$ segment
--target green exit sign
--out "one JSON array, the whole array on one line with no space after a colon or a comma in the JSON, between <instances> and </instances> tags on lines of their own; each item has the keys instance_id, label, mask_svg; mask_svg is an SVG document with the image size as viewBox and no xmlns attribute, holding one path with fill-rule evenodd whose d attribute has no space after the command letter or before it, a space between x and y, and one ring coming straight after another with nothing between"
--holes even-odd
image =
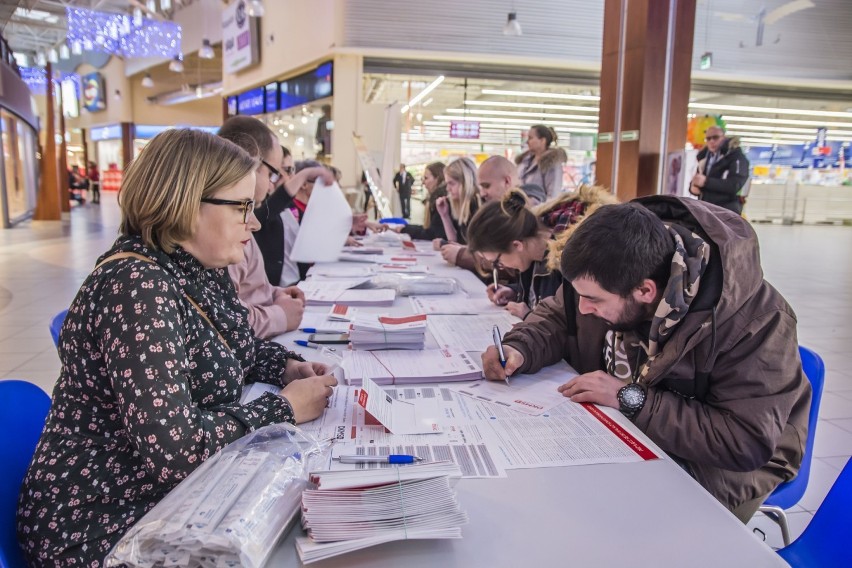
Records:
<instances>
[{"instance_id":1,"label":"green exit sign","mask_svg":"<svg viewBox=\"0 0 852 568\"><path fill-rule=\"evenodd\" d=\"M712 64L712 52L706 52L701 56L700 63L700 70L706 70L711 68Z\"/></svg>"}]
</instances>

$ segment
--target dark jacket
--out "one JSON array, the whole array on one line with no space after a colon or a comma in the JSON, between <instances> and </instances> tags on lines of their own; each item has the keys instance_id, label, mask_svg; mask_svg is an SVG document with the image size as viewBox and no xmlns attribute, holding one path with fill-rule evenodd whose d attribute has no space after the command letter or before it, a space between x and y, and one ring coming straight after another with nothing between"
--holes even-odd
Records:
<instances>
[{"instance_id":1,"label":"dark jacket","mask_svg":"<svg viewBox=\"0 0 852 568\"><path fill-rule=\"evenodd\" d=\"M437 210L436 202L438 198L448 195L445 185L441 185L432 193L428 197L427 204L429 211L429 225L425 227L420 225L407 225L402 229L402 233L409 234L413 240L432 240L437 238L446 239L446 234L441 217Z\"/></svg>"},{"instance_id":2,"label":"dark jacket","mask_svg":"<svg viewBox=\"0 0 852 568\"><path fill-rule=\"evenodd\" d=\"M281 213L291 207L293 203L293 199L286 191L282 185L272 193L261 205L256 208L255 213L262 227L252 234L260 249L264 260L265 270L270 283L276 287L280 284L284 260L284 228Z\"/></svg>"},{"instance_id":3,"label":"dark jacket","mask_svg":"<svg viewBox=\"0 0 852 568\"><path fill-rule=\"evenodd\" d=\"M683 225L711 244L711 255L696 296L687 312L639 381L648 388L648 401L633 419L638 427L665 451L685 461L698 481L725 506L732 510L747 501L768 495L778 484L794 477L800 466L806 437L811 388L803 373L798 353L795 314L780 294L763 279L756 235L747 221L729 211L694 200L665 196L655 196L636 200L664 220ZM505 343L519 350L526 358L519 372L530 373L565 358L580 374L603 369L606 326L601 319L578 312L578 299L568 285L540 305L506 335Z\"/></svg>"},{"instance_id":4,"label":"dark jacket","mask_svg":"<svg viewBox=\"0 0 852 568\"><path fill-rule=\"evenodd\" d=\"M397 172L393 179L393 184L394 186L402 197L411 196L412 187L414 182L414 177L410 173L406 171L406 178L404 182L402 180L402 176L401 172Z\"/></svg>"},{"instance_id":5,"label":"dark jacket","mask_svg":"<svg viewBox=\"0 0 852 568\"><path fill-rule=\"evenodd\" d=\"M707 169L709 149L705 146L697 155L699 172L706 176L705 184L701 189L700 199L733 211L739 215L742 211L742 204L737 194L748 180L750 164L739 146L739 137L726 138L720 149L720 156L709 169Z\"/></svg>"},{"instance_id":6,"label":"dark jacket","mask_svg":"<svg viewBox=\"0 0 852 568\"><path fill-rule=\"evenodd\" d=\"M517 292L518 301L524 303L531 311L543 300L556 294L563 282L562 273L558 270L552 270L548 268L548 260L546 256L543 261L536 261L525 271L520 274L516 282L510 286Z\"/></svg>"}]
</instances>

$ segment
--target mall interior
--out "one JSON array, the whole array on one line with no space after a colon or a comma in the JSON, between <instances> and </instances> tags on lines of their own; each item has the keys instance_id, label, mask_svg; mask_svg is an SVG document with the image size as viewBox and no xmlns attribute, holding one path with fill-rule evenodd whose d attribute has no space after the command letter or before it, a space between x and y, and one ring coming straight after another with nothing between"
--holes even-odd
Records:
<instances>
[{"instance_id":1,"label":"mall interior","mask_svg":"<svg viewBox=\"0 0 852 568\"><path fill-rule=\"evenodd\" d=\"M791 541L804 534L852 454L852 150L852 13L848 0L586 0L429 0L9 0L0 4L0 220L0 378L30 381L50 394L63 366L48 329L53 317L69 306L98 259L115 241L121 216L117 200L125 171L158 134L179 127L215 133L230 116L252 116L266 124L296 160L317 160L340 170L339 184L354 212L377 216L366 200L362 171L377 171L376 185L393 196L392 174L402 163L413 178L410 223L423 223L428 193L422 182L427 164L466 157L478 164L494 154L513 160L525 152L532 125L550 126L564 152L562 192L574 192L584 185L600 185L621 201L662 193L687 198L708 127L719 126L738 144L749 164L748 181L739 194L743 215L757 234L764 277L782 294L796 312L798 342L820 354L826 369L805 494L786 510ZM759 511L746 526L756 539L777 550L785 544L774 520ZM400 217L399 203L391 198L387 216ZM701 532L702 520L683 519ZM91 183L99 183L99 199L91 192Z\"/></svg>"}]
</instances>

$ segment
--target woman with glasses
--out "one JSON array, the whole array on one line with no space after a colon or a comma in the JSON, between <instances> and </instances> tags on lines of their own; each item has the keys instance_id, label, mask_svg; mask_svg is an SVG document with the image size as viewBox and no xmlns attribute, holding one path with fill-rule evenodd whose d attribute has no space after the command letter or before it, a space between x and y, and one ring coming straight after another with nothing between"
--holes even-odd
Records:
<instances>
[{"instance_id":1,"label":"woman with glasses","mask_svg":"<svg viewBox=\"0 0 852 568\"><path fill-rule=\"evenodd\" d=\"M515 316L523 318L544 298L554 295L563 281L559 268L562 250L569 234L581 219L600 205L618 202L604 187L581 186L577 192L564 194L531 210L526 195L519 189L510 190L501 201L486 203L473 218L468 229L468 247L471 252L477 253L495 268L516 270L519 274L518 280L510 286L490 284L487 288L488 298L496 304L503 306Z\"/></svg>"},{"instance_id":2,"label":"woman with glasses","mask_svg":"<svg viewBox=\"0 0 852 568\"><path fill-rule=\"evenodd\" d=\"M257 161L233 143L197 130L173 129L156 136L126 171L120 192L120 235L84 282L69 309L60 337L61 374L54 390L50 413L22 488L17 515L18 538L29 565L99 566L117 539L199 465L230 442L271 423L311 421L322 413L337 381L322 364L308 362L279 345L254 336L225 267L240 261L258 223L253 213ZM245 404L239 403L244 384L256 381L278 385L282 388Z\"/></svg>"}]
</instances>

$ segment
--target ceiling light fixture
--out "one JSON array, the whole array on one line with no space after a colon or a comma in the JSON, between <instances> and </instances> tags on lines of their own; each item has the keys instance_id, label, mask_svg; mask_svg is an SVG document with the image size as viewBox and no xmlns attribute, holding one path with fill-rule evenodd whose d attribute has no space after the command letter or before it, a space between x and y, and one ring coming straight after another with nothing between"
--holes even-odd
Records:
<instances>
[{"instance_id":1,"label":"ceiling light fixture","mask_svg":"<svg viewBox=\"0 0 852 568\"><path fill-rule=\"evenodd\" d=\"M59 58L57 50L55 48L51 48L48 52L48 57L47 55L48 60L52 63L58 63Z\"/></svg>"},{"instance_id":2,"label":"ceiling light fixture","mask_svg":"<svg viewBox=\"0 0 852 568\"><path fill-rule=\"evenodd\" d=\"M517 13L513 10L508 13L507 21L504 25L502 31L503 35L510 36L522 36L522 29L517 19Z\"/></svg>"},{"instance_id":3,"label":"ceiling light fixture","mask_svg":"<svg viewBox=\"0 0 852 568\"><path fill-rule=\"evenodd\" d=\"M71 44L71 53L75 55L82 55L83 50L83 46L81 42L79 41L73 41Z\"/></svg>"},{"instance_id":4,"label":"ceiling light fixture","mask_svg":"<svg viewBox=\"0 0 852 568\"><path fill-rule=\"evenodd\" d=\"M582 123L533 119L518 119L495 117L478 117L476 120L480 122L493 122L509 124L513 124L523 125L526 129L535 124L541 124L551 126L558 126L584 128L588 128L593 125L586 123ZM455 121L460 119L458 116L448 115L437 115L432 118L439 119ZM595 128L592 132L598 132Z\"/></svg>"},{"instance_id":5,"label":"ceiling light fixture","mask_svg":"<svg viewBox=\"0 0 852 568\"><path fill-rule=\"evenodd\" d=\"M252 17L263 17L265 13L265 9L263 4L261 0L250 0L248 7L248 15Z\"/></svg>"},{"instance_id":6,"label":"ceiling light fixture","mask_svg":"<svg viewBox=\"0 0 852 568\"><path fill-rule=\"evenodd\" d=\"M565 105L541 103L536 103L497 101L465 100L464 103L469 106L487 106L511 108L525 108L555 110L565 110L583 112L598 113L599 109L595 106L587 106Z\"/></svg>"},{"instance_id":7,"label":"ceiling light fixture","mask_svg":"<svg viewBox=\"0 0 852 568\"><path fill-rule=\"evenodd\" d=\"M144 17L143 12L141 8L137 6L133 11L133 25L137 27L141 27L143 23L143 19Z\"/></svg>"},{"instance_id":8,"label":"ceiling light fixture","mask_svg":"<svg viewBox=\"0 0 852 568\"><path fill-rule=\"evenodd\" d=\"M213 59L215 56L215 52L211 45L210 40L205 37L202 41L202 46L198 52L198 57L202 59Z\"/></svg>"},{"instance_id":9,"label":"ceiling light fixture","mask_svg":"<svg viewBox=\"0 0 852 568\"><path fill-rule=\"evenodd\" d=\"M534 92L524 91L505 90L495 89L483 89L481 94L492 95L517 96L520 97L547 98L565 100L580 100L599 101L601 97L593 95L581 95L557 93Z\"/></svg>"},{"instance_id":10,"label":"ceiling light fixture","mask_svg":"<svg viewBox=\"0 0 852 568\"><path fill-rule=\"evenodd\" d=\"M66 43L59 46L59 58L63 60L67 60L70 59L70 50Z\"/></svg>"},{"instance_id":11,"label":"ceiling light fixture","mask_svg":"<svg viewBox=\"0 0 852 568\"><path fill-rule=\"evenodd\" d=\"M804 116L820 116L842 118L852 118L852 113L848 112L825 111L783 108L758 107L734 105L727 105L704 103L689 103L690 108L722 111L727 110L731 111L761 113L797 115Z\"/></svg>"},{"instance_id":12,"label":"ceiling light fixture","mask_svg":"<svg viewBox=\"0 0 852 568\"><path fill-rule=\"evenodd\" d=\"M444 75L440 75L415 96L405 105L401 109L401 114L405 114L412 107L418 103L428 94L436 88L444 81L445 77Z\"/></svg>"},{"instance_id":13,"label":"ceiling light fixture","mask_svg":"<svg viewBox=\"0 0 852 568\"><path fill-rule=\"evenodd\" d=\"M461 109L455 108L453 109L446 109L446 113L451 113L493 116L526 117L539 117L545 119L564 119L597 122L599 117L592 115L584 115L562 114L538 112L509 111L493 110L467 109Z\"/></svg>"},{"instance_id":14,"label":"ceiling light fixture","mask_svg":"<svg viewBox=\"0 0 852 568\"><path fill-rule=\"evenodd\" d=\"M176 73L181 73L184 71L184 67L182 57L177 54L172 60L169 65L169 70Z\"/></svg>"},{"instance_id":15,"label":"ceiling light fixture","mask_svg":"<svg viewBox=\"0 0 852 568\"><path fill-rule=\"evenodd\" d=\"M153 88L155 84L150 74L151 73L146 73L143 78L141 82L141 86L145 88Z\"/></svg>"},{"instance_id":16,"label":"ceiling light fixture","mask_svg":"<svg viewBox=\"0 0 852 568\"><path fill-rule=\"evenodd\" d=\"M37 65L41 67L45 67L47 64L47 60L45 55L43 52L39 51L36 55L36 61Z\"/></svg>"}]
</instances>

